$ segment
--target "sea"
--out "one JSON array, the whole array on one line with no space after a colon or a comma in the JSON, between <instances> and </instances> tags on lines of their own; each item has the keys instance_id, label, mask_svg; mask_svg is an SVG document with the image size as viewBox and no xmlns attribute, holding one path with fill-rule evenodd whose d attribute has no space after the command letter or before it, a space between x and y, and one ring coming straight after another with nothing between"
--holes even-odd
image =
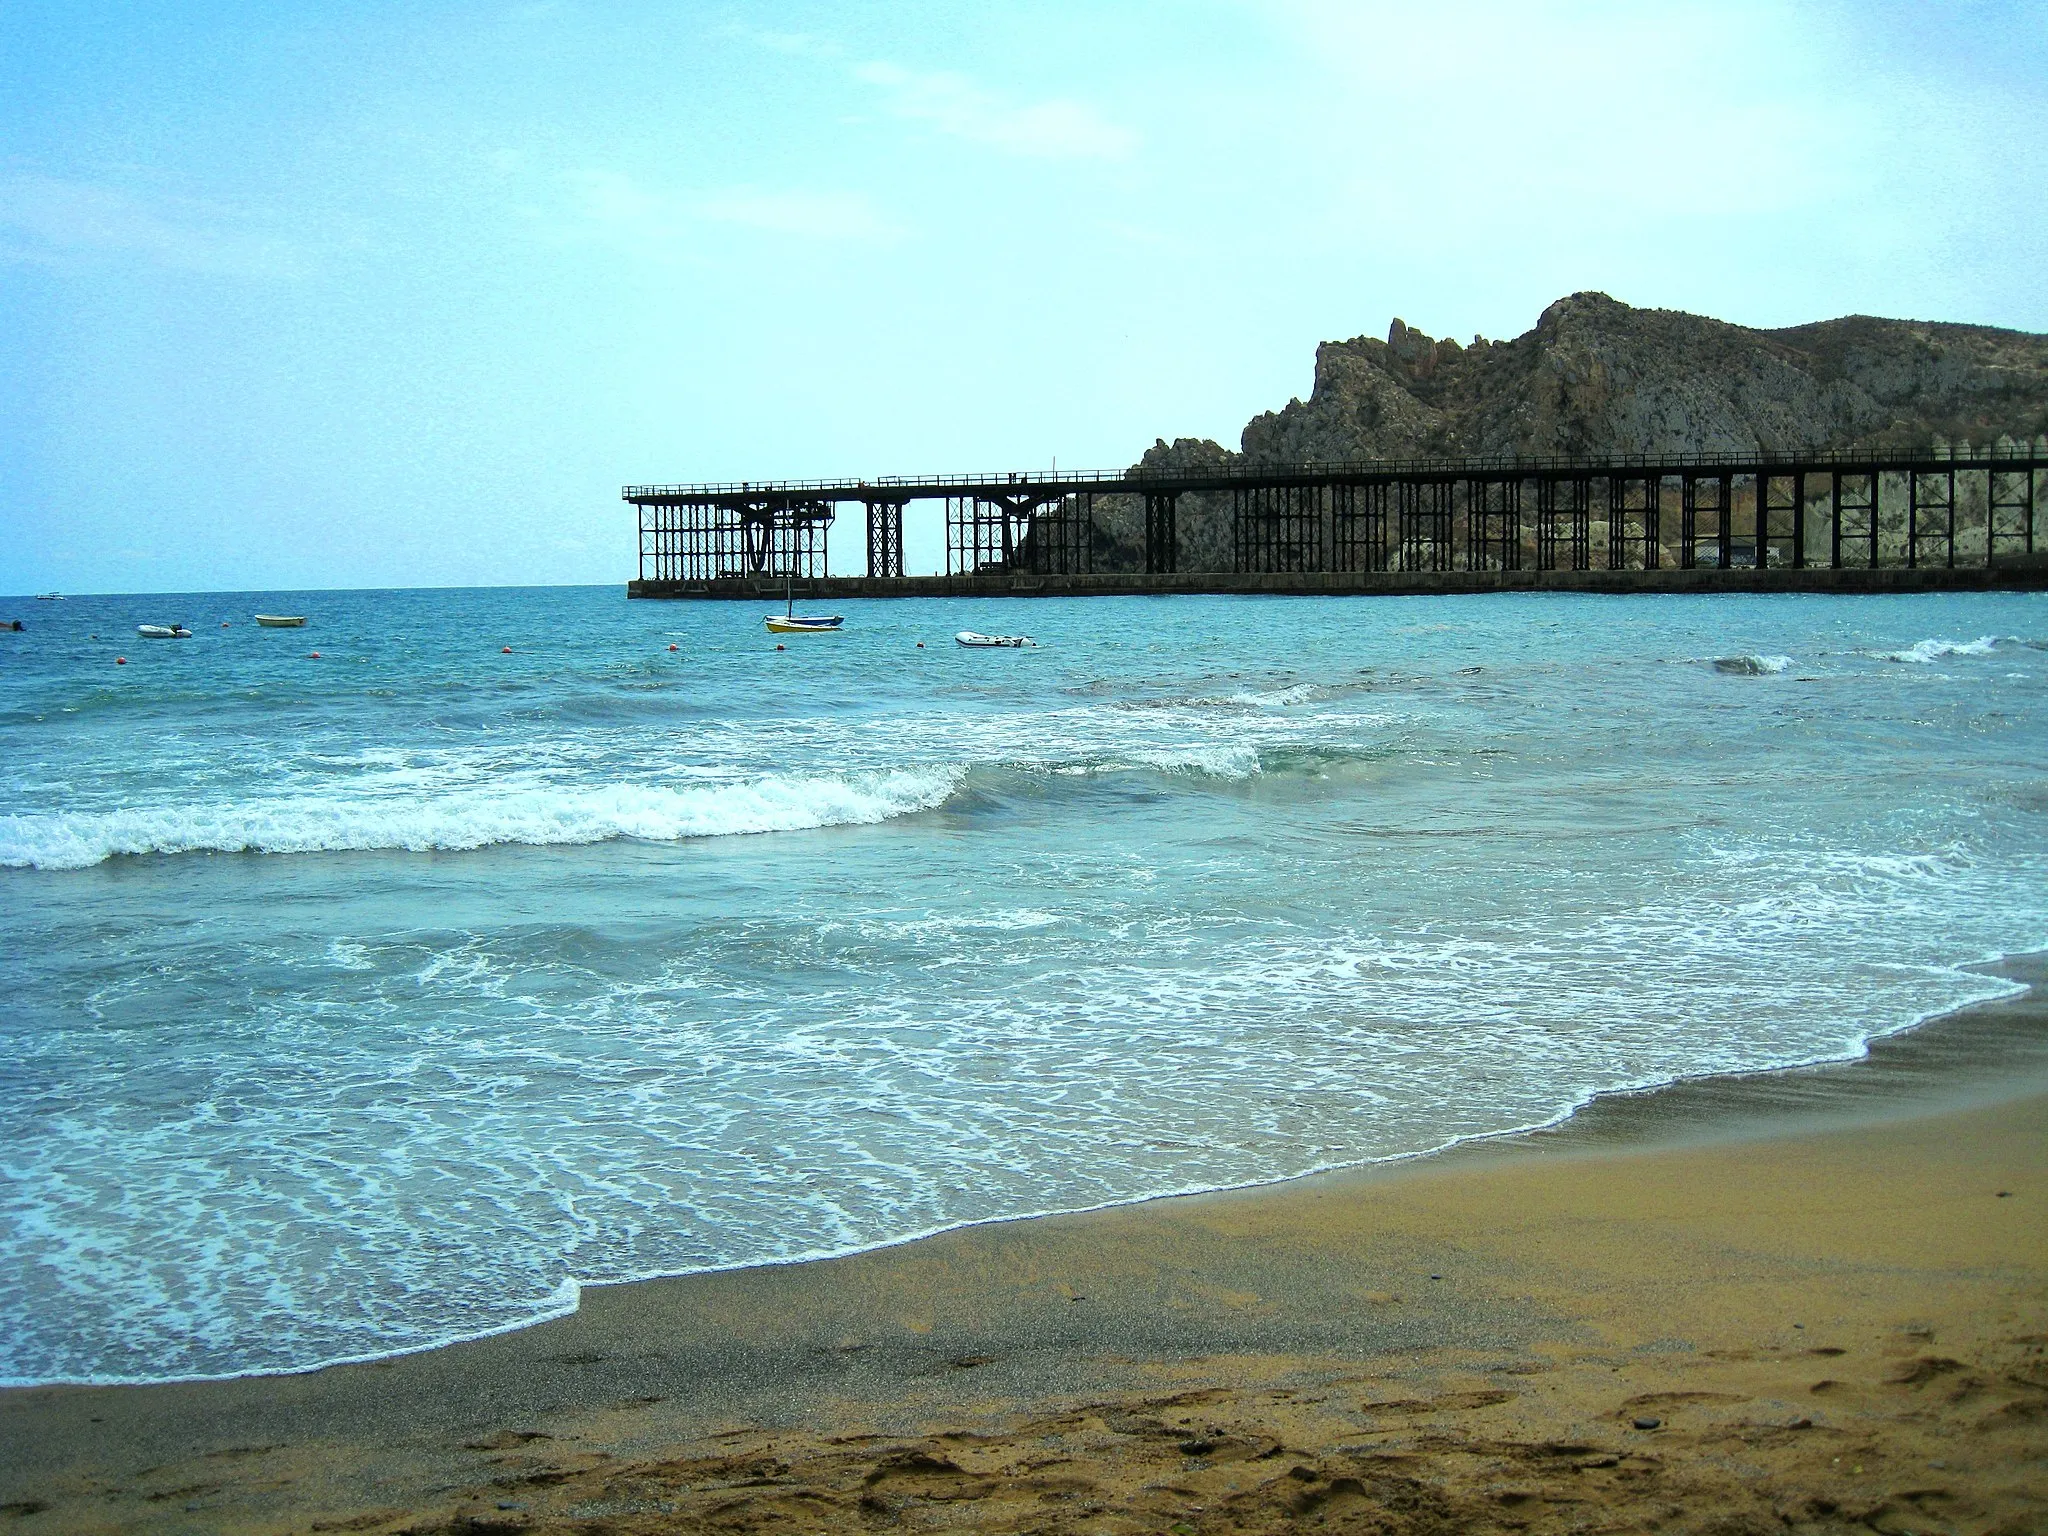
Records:
<instances>
[{"instance_id":1,"label":"sea","mask_svg":"<svg viewBox=\"0 0 2048 1536\"><path fill-rule=\"evenodd\" d=\"M2009 988L1968 966L2048 945L2048 594L849 600L842 633L770 636L761 604L628 602L616 587L71 598L1 603L0 754L0 1381L127 1382L293 1371L417 1350L565 1314L586 1285L845 1254L960 1225L1271 1181L1554 1123L1603 1093L1859 1055L1872 1039ZM1034 648L965 650L959 630L1030 634ZM253 613L305 612L304 629L257 628ZM177 621L190 639L143 640L136 625Z\"/></svg>"}]
</instances>

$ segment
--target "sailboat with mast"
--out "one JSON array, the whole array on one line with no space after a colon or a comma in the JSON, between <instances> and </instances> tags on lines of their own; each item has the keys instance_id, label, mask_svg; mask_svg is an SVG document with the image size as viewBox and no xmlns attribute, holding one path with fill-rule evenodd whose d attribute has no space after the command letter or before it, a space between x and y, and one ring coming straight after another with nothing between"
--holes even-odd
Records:
<instances>
[{"instance_id":1,"label":"sailboat with mast","mask_svg":"<svg viewBox=\"0 0 2048 1536\"><path fill-rule=\"evenodd\" d=\"M798 616L793 613L793 571L786 574L786 605L784 615L768 615L763 619L767 630L772 633L799 633L840 630L844 616Z\"/></svg>"}]
</instances>

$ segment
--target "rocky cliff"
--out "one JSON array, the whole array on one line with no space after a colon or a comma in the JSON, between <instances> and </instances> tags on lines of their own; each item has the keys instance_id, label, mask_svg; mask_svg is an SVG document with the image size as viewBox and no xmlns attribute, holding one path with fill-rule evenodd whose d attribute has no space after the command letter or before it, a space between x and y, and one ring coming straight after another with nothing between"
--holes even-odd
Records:
<instances>
[{"instance_id":1,"label":"rocky cliff","mask_svg":"<svg viewBox=\"0 0 2048 1536\"><path fill-rule=\"evenodd\" d=\"M1581 293L1552 304L1528 333L1507 342L1435 340L1395 319L1385 341L1366 337L1319 346L1312 394L1250 421L1241 438L1244 456L1261 461L1504 454L1709 452L1820 447L1925 448L1933 438L2030 437L2048 430L2048 337L1988 327L1852 317L1779 330L1757 330L1675 311L1636 309L1600 293ZM1172 450L1161 443L1146 459Z\"/></svg>"},{"instance_id":2,"label":"rocky cliff","mask_svg":"<svg viewBox=\"0 0 2048 1536\"><path fill-rule=\"evenodd\" d=\"M1312 394L1250 421L1236 453L1206 439L1159 440L1140 460L1144 468L1189 469L1219 464L1570 453L1593 455L1834 448L1923 449L1940 440L2025 440L2048 432L2048 336L1987 327L1854 316L1778 330L1758 330L1676 311L1637 309L1600 293L1579 293L1551 304L1529 332L1508 341L1435 339L1394 320L1385 341L1365 336L1318 346ZM1213 568L1228 550L1227 501L1192 497L1182 502L1182 563L1189 568ZM1098 546L1098 561L1121 565L1141 556L1141 535L1119 514Z\"/></svg>"}]
</instances>

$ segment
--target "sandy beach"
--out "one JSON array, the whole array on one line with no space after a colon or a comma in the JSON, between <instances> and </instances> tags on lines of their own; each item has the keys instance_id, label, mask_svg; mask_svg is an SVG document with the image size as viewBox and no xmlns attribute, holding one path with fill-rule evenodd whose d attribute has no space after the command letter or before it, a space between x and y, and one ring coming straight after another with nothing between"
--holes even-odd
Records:
<instances>
[{"instance_id":1,"label":"sandy beach","mask_svg":"<svg viewBox=\"0 0 2048 1536\"><path fill-rule=\"evenodd\" d=\"M741 1531L857 1529L1055 1531L1829 1530L2027 1532L2048 1526L2048 1022L2039 989L1878 1043L1867 1062L1687 1085L1599 1102L1564 1126L1413 1162L1251 1190L971 1229L844 1260L588 1290L575 1318L423 1355L296 1376L135 1388L17 1390L0 1397L0 1502L11 1530L40 1531ZM2038 958L2005 969L2038 982Z\"/></svg>"}]
</instances>

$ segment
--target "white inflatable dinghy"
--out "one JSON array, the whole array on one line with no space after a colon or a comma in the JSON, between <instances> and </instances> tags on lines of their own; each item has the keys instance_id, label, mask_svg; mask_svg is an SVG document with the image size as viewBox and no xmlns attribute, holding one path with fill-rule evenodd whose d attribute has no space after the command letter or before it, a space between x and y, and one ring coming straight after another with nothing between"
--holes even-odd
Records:
<instances>
[{"instance_id":1,"label":"white inflatable dinghy","mask_svg":"<svg viewBox=\"0 0 2048 1536\"><path fill-rule=\"evenodd\" d=\"M1036 648L1037 642L1027 636L993 636L970 631L956 632L956 643L964 647L979 648Z\"/></svg>"}]
</instances>

